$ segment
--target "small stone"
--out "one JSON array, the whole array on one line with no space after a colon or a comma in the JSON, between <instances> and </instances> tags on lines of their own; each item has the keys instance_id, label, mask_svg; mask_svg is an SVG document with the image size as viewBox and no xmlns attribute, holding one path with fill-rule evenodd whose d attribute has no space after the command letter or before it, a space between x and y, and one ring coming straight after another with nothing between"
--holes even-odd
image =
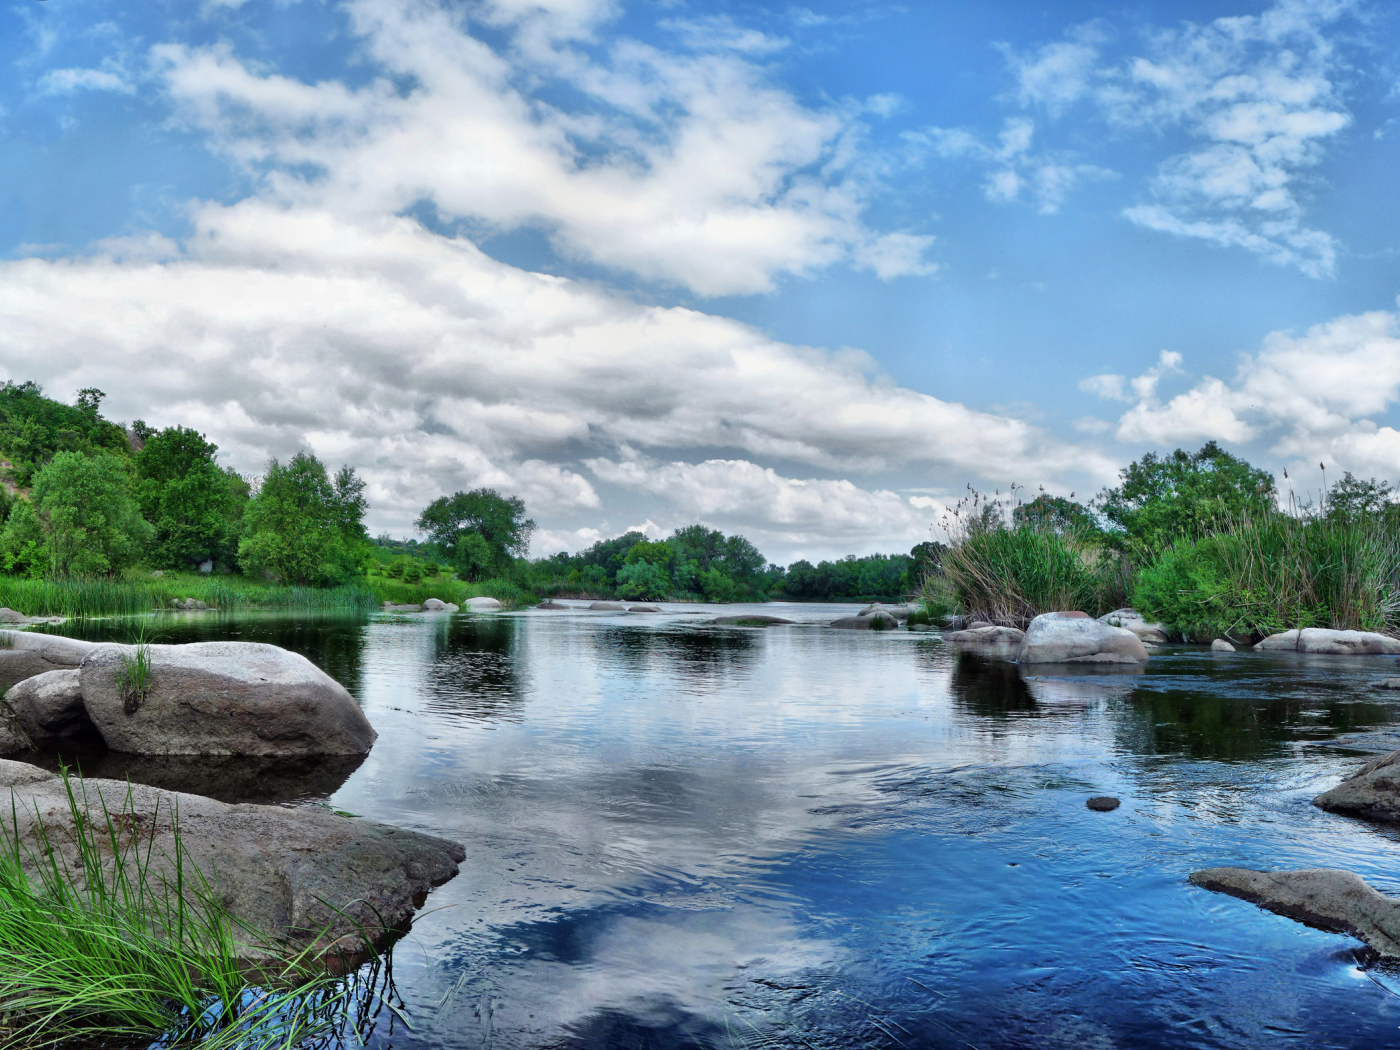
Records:
<instances>
[{"instance_id":1,"label":"small stone","mask_svg":"<svg viewBox=\"0 0 1400 1050\"><path fill-rule=\"evenodd\" d=\"M1114 810L1119 807L1121 803L1118 798L1110 796L1099 796L1088 799L1086 803L1087 808L1094 811L1101 812L1108 812Z\"/></svg>"}]
</instances>

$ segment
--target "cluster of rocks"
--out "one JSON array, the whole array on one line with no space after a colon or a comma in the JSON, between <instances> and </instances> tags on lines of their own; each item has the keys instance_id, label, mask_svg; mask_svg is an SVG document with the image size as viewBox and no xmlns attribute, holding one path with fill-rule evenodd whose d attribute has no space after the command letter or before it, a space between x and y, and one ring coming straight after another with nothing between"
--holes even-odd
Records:
<instances>
[{"instance_id":1,"label":"cluster of rocks","mask_svg":"<svg viewBox=\"0 0 1400 1050\"><path fill-rule=\"evenodd\" d=\"M455 613L461 610L459 605L436 598L427 598L420 604L399 604L386 601L381 608L387 612L438 612ZM503 610L504 606L498 599L483 596L466 599L466 605L469 612L494 612Z\"/></svg>"},{"instance_id":2,"label":"cluster of rocks","mask_svg":"<svg viewBox=\"0 0 1400 1050\"><path fill-rule=\"evenodd\" d=\"M1093 619L1082 611L1047 612L1034 618L1025 631L978 621L970 622L965 629L944 633L944 640L958 647L987 657L1013 660L1019 664L1140 664L1148 661L1148 651L1141 636L1132 629Z\"/></svg>"},{"instance_id":3,"label":"cluster of rocks","mask_svg":"<svg viewBox=\"0 0 1400 1050\"><path fill-rule=\"evenodd\" d=\"M832 628L851 630L894 630L907 620L911 612L919 610L922 606L916 603L896 605L886 605L876 602L853 616L838 618L827 625Z\"/></svg>"},{"instance_id":4,"label":"cluster of rocks","mask_svg":"<svg viewBox=\"0 0 1400 1050\"><path fill-rule=\"evenodd\" d=\"M185 645L127 646L0 630L0 684L8 687L0 711L0 753L9 754L55 744L65 739L97 736L113 751L145 755L239 755L262 756L361 755L368 752L377 735L346 689L301 655L268 644L240 642L204 642Z\"/></svg>"}]
</instances>

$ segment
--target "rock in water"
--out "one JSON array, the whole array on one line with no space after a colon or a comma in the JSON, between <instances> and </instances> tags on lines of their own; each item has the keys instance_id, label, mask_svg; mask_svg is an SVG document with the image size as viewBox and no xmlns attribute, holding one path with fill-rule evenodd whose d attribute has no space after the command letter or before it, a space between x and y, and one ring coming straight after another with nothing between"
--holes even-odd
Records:
<instances>
[{"instance_id":1,"label":"rock in water","mask_svg":"<svg viewBox=\"0 0 1400 1050\"><path fill-rule=\"evenodd\" d=\"M1373 683L1371 688L1379 690L1400 690L1400 677L1391 677Z\"/></svg>"},{"instance_id":2,"label":"rock in water","mask_svg":"<svg viewBox=\"0 0 1400 1050\"><path fill-rule=\"evenodd\" d=\"M1017 657L1019 664L1081 663L1134 664L1146 662L1149 658L1142 640L1127 628L1114 627L1081 614L1073 615L1052 612L1035 616L1027 630Z\"/></svg>"},{"instance_id":3,"label":"rock in water","mask_svg":"<svg viewBox=\"0 0 1400 1050\"><path fill-rule=\"evenodd\" d=\"M859 612L858 616L868 616L878 612L891 616L900 622L908 618L909 611L908 605L889 606L877 602Z\"/></svg>"},{"instance_id":4,"label":"rock in water","mask_svg":"<svg viewBox=\"0 0 1400 1050\"><path fill-rule=\"evenodd\" d=\"M1314 804L1327 811L1379 821L1400 822L1400 750L1370 760L1356 773L1314 799Z\"/></svg>"},{"instance_id":5,"label":"rock in water","mask_svg":"<svg viewBox=\"0 0 1400 1050\"><path fill-rule=\"evenodd\" d=\"M19 624L26 624L31 622L29 618L18 612L8 607L0 607L0 623Z\"/></svg>"},{"instance_id":6,"label":"rock in water","mask_svg":"<svg viewBox=\"0 0 1400 1050\"><path fill-rule=\"evenodd\" d=\"M423 602L421 607L423 611L436 611L455 612L459 611L459 606L453 603L449 603L435 598L428 598Z\"/></svg>"},{"instance_id":7,"label":"rock in water","mask_svg":"<svg viewBox=\"0 0 1400 1050\"><path fill-rule=\"evenodd\" d=\"M630 613L659 613L663 611L660 607L652 604L638 604L629 606L627 610Z\"/></svg>"},{"instance_id":8,"label":"rock in water","mask_svg":"<svg viewBox=\"0 0 1400 1050\"><path fill-rule=\"evenodd\" d=\"M314 945L332 959L341 952L353 958L365 948L357 923L377 949L394 933L405 931L430 890L455 876L466 852L459 843L363 820L344 817L322 807L289 808L259 805L230 805L204 797L112 780L73 780L73 787L100 835L106 832L102 803L124 827L138 830L143 853L149 845L154 874L173 876L174 843L170 820L178 804L180 839L186 855L215 886L231 917L290 945ZM38 853L36 814L69 867L76 866L72 813L62 778L27 764L0 759L0 792L13 791L21 844ZM255 963L271 955L235 926L240 958Z\"/></svg>"},{"instance_id":9,"label":"rock in water","mask_svg":"<svg viewBox=\"0 0 1400 1050\"><path fill-rule=\"evenodd\" d=\"M1391 655L1400 654L1400 640L1379 633L1315 628L1306 628L1301 630L1292 630L1269 636L1254 646L1255 650L1269 650L1294 651L1315 654L1346 655Z\"/></svg>"},{"instance_id":10,"label":"rock in water","mask_svg":"<svg viewBox=\"0 0 1400 1050\"><path fill-rule=\"evenodd\" d=\"M1215 638L1210 645L1213 652L1235 652L1236 648L1232 643L1222 638Z\"/></svg>"},{"instance_id":11,"label":"rock in water","mask_svg":"<svg viewBox=\"0 0 1400 1050\"><path fill-rule=\"evenodd\" d=\"M77 668L84 658L98 646L94 643L59 636L17 631L0 631L0 638L5 644L0 649L0 686L9 687L25 679L54 670Z\"/></svg>"},{"instance_id":12,"label":"rock in water","mask_svg":"<svg viewBox=\"0 0 1400 1050\"><path fill-rule=\"evenodd\" d=\"M1271 872L1229 867L1198 870L1189 876L1190 882L1204 888L1242 898L1277 913L1325 930L1354 934L1381 955L1390 958L1400 958L1400 901L1383 895L1354 873L1336 869L1311 869Z\"/></svg>"},{"instance_id":13,"label":"rock in water","mask_svg":"<svg viewBox=\"0 0 1400 1050\"><path fill-rule=\"evenodd\" d=\"M498 611L504 608L503 604L495 598L482 596L468 599L466 603L470 611L475 612L485 612Z\"/></svg>"},{"instance_id":14,"label":"rock in water","mask_svg":"<svg viewBox=\"0 0 1400 1050\"><path fill-rule=\"evenodd\" d=\"M595 601L588 606L589 610L593 611L608 612L625 612L626 608L622 603L607 601Z\"/></svg>"},{"instance_id":15,"label":"rock in water","mask_svg":"<svg viewBox=\"0 0 1400 1050\"><path fill-rule=\"evenodd\" d=\"M95 729L84 705L78 669L66 669L46 672L21 681L6 692L5 700L28 739L37 747L49 746L63 739L95 734Z\"/></svg>"},{"instance_id":16,"label":"rock in water","mask_svg":"<svg viewBox=\"0 0 1400 1050\"><path fill-rule=\"evenodd\" d=\"M536 608L544 610L561 610L571 608L569 605L547 599L538 604Z\"/></svg>"},{"instance_id":17,"label":"rock in water","mask_svg":"<svg viewBox=\"0 0 1400 1050\"><path fill-rule=\"evenodd\" d=\"M979 627L970 627L965 630L946 632L942 636L944 641L964 651L993 659L1013 660L1018 652L1024 638L1024 632L1016 628L990 625Z\"/></svg>"},{"instance_id":18,"label":"rock in water","mask_svg":"<svg viewBox=\"0 0 1400 1050\"><path fill-rule=\"evenodd\" d=\"M897 620L887 612L879 610L859 615L840 618L828 624L829 627L839 629L868 630L880 631L885 630L896 630L899 625Z\"/></svg>"},{"instance_id":19,"label":"rock in water","mask_svg":"<svg viewBox=\"0 0 1400 1050\"><path fill-rule=\"evenodd\" d=\"M204 642L181 645L149 645L150 681L143 695L119 684L123 656L132 659L136 647L105 645L88 654L79 671L85 708L109 748L126 753L156 755L198 754L280 756L309 755L348 755L368 753L377 735L347 690L304 657L272 645L242 642Z\"/></svg>"},{"instance_id":20,"label":"rock in water","mask_svg":"<svg viewBox=\"0 0 1400 1050\"><path fill-rule=\"evenodd\" d=\"M1142 614L1131 608L1122 608L1106 614L1098 618L1101 623L1130 630L1146 644L1159 645L1169 644L1171 640L1168 629L1165 624L1146 621Z\"/></svg>"},{"instance_id":21,"label":"rock in water","mask_svg":"<svg viewBox=\"0 0 1400 1050\"><path fill-rule=\"evenodd\" d=\"M719 617L709 622L718 625L733 625L763 627L775 625L790 625L795 622L781 617L763 614L741 615Z\"/></svg>"},{"instance_id":22,"label":"rock in water","mask_svg":"<svg viewBox=\"0 0 1400 1050\"><path fill-rule=\"evenodd\" d=\"M1115 797L1109 796L1099 796L1091 798L1086 801L1086 806L1091 810L1099 812L1109 812L1118 808L1121 804L1120 800Z\"/></svg>"}]
</instances>

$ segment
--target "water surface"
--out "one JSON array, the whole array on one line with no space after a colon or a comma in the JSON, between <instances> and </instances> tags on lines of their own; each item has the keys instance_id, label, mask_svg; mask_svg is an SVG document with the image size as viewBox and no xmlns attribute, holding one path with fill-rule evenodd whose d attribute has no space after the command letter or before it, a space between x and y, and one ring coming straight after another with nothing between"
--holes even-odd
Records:
<instances>
[{"instance_id":1,"label":"water surface","mask_svg":"<svg viewBox=\"0 0 1400 1050\"><path fill-rule=\"evenodd\" d=\"M1400 895L1398 831L1318 811L1309 802L1373 753L1400 747L1398 701L1368 688L1395 660L1161 649L1142 672L1023 676L1012 666L961 659L932 635L830 631L816 627L853 607L767 605L761 609L811 624L763 629L709 627L714 611L674 606L660 616L535 611L506 615L376 615L368 622L177 616L159 619L160 642L228 637L273 642L304 653L349 687L381 735L363 763L260 771L241 779L207 761L143 763L88 752L84 768L261 801L316 803L462 841L469 852L460 876L437 891L394 957L395 975L414 1028L379 1026L370 1045L399 1048L672 1047L1374 1047L1400 1044L1400 982L1365 961L1357 943L1187 885L1187 872L1208 865L1349 867L1386 892ZM1088 812L1084 800L1105 793L1124 800L1114 813ZM120 637L118 625L97 625L87 633Z\"/></svg>"}]
</instances>

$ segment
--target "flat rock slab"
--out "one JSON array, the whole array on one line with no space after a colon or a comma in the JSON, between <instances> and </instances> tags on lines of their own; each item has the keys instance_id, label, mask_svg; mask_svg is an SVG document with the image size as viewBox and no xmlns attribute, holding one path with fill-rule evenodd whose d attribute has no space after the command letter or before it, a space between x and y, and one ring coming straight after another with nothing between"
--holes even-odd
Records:
<instances>
[{"instance_id":1,"label":"flat rock slab","mask_svg":"<svg viewBox=\"0 0 1400 1050\"><path fill-rule=\"evenodd\" d=\"M592 611L609 612L626 612L626 607L622 603L606 601L597 601L589 604L588 609Z\"/></svg>"},{"instance_id":2,"label":"flat rock slab","mask_svg":"<svg viewBox=\"0 0 1400 1050\"><path fill-rule=\"evenodd\" d=\"M0 686L9 687L25 679L54 670L77 668L84 658L99 646L94 643L60 636L5 630L0 632Z\"/></svg>"},{"instance_id":3,"label":"flat rock slab","mask_svg":"<svg viewBox=\"0 0 1400 1050\"><path fill-rule=\"evenodd\" d=\"M154 870L171 874L175 850L171 821L176 812L185 856L212 882L230 915L279 941L298 946L315 945L318 951L358 955L366 946L355 925L359 924L377 949L394 933L404 931L431 889L454 877L466 853L460 843L341 815L321 807L290 808L258 805L230 805L200 796L112 780L74 779L71 783L89 817L104 829L103 803L125 830L136 829L142 853L150 846ZM0 759L0 793L13 792L15 817L21 841L36 851L39 820L70 867L77 863L72 814L63 780L51 772L23 763ZM240 957L254 963L270 958L266 947L237 930Z\"/></svg>"},{"instance_id":4,"label":"flat rock slab","mask_svg":"<svg viewBox=\"0 0 1400 1050\"><path fill-rule=\"evenodd\" d=\"M424 607L420 604L398 604L386 602L381 607L384 611L395 612L422 612Z\"/></svg>"},{"instance_id":5,"label":"flat rock slab","mask_svg":"<svg viewBox=\"0 0 1400 1050\"><path fill-rule=\"evenodd\" d=\"M720 617L709 622L718 625L732 625L761 627L775 625L790 625L795 622L781 617L767 615L741 615Z\"/></svg>"},{"instance_id":6,"label":"flat rock slab","mask_svg":"<svg viewBox=\"0 0 1400 1050\"><path fill-rule=\"evenodd\" d=\"M1019 664L1134 664L1145 663L1149 657L1143 641L1129 629L1109 625L1080 614L1051 612L1035 617L1029 626L1017 656Z\"/></svg>"},{"instance_id":7,"label":"flat rock slab","mask_svg":"<svg viewBox=\"0 0 1400 1050\"><path fill-rule=\"evenodd\" d=\"M37 747L50 746L63 739L94 734L95 730L84 705L80 681L80 673L76 668L45 672L17 683L6 692L5 700L28 739Z\"/></svg>"},{"instance_id":8,"label":"flat rock slab","mask_svg":"<svg viewBox=\"0 0 1400 1050\"><path fill-rule=\"evenodd\" d=\"M80 671L83 701L93 723L111 750L144 755L352 755L368 753L377 735L347 690L301 655L268 644L240 642L203 642L188 645L149 645L150 681L145 694L135 697L119 683L123 657L132 658L135 647L108 645L95 648L83 661Z\"/></svg>"},{"instance_id":9,"label":"flat rock slab","mask_svg":"<svg viewBox=\"0 0 1400 1050\"><path fill-rule=\"evenodd\" d=\"M1308 869L1272 872L1230 867L1197 870L1189 876L1190 882L1198 886L1244 899L1274 912L1324 930L1351 934L1361 939L1380 955L1389 958L1400 958L1400 901L1383 895L1354 873L1337 869Z\"/></svg>"},{"instance_id":10,"label":"flat rock slab","mask_svg":"<svg viewBox=\"0 0 1400 1050\"><path fill-rule=\"evenodd\" d=\"M1400 640L1379 633L1315 628L1306 628L1301 630L1292 630L1272 635L1257 643L1254 648L1263 651L1294 651L1313 654L1336 655L1400 655Z\"/></svg>"},{"instance_id":11,"label":"flat rock slab","mask_svg":"<svg viewBox=\"0 0 1400 1050\"><path fill-rule=\"evenodd\" d=\"M981 626L973 626L963 630L945 632L942 636L944 641L962 648L975 650L984 649L1006 650L1012 652L1018 651L1024 637L1024 632L1017 628L985 624Z\"/></svg>"},{"instance_id":12,"label":"flat rock slab","mask_svg":"<svg viewBox=\"0 0 1400 1050\"><path fill-rule=\"evenodd\" d=\"M627 611L630 613L659 613L663 611L659 606L648 604L629 605Z\"/></svg>"},{"instance_id":13,"label":"flat rock slab","mask_svg":"<svg viewBox=\"0 0 1400 1050\"><path fill-rule=\"evenodd\" d=\"M1356 773L1314 799L1314 805L1328 811L1377 821L1400 822L1400 750L1370 760Z\"/></svg>"}]
</instances>

